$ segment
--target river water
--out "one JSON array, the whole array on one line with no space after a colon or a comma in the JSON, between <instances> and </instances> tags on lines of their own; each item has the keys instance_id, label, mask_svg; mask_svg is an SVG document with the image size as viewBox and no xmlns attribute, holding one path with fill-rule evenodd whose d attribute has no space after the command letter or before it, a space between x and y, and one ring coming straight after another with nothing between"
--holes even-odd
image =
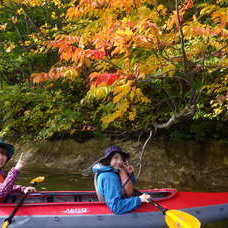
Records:
<instances>
[{"instance_id":1,"label":"river water","mask_svg":"<svg viewBox=\"0 0 228 228\"><path fill-rule=\"evenodd\" d=\"M45 181L39 185L37 189L45 191L46 190L94 190L93 184L93 180L91 176L83 176L79 173L68 172L65 170L49 168L29 168L22 170L20 177L18 179L17 184L28 185L29 185L30 180L38 176L45 176ZM228 220L224 221L202 225L202 228L228 228ZM149 183L143 182L139 182L137 185L138 188L144 189L153 188ZM192 191L197 191L197 189L192 189ZM182 191L187 190L183 187ZM217 192L220 189L216 189Z\"/></svg>"}]
</instances>

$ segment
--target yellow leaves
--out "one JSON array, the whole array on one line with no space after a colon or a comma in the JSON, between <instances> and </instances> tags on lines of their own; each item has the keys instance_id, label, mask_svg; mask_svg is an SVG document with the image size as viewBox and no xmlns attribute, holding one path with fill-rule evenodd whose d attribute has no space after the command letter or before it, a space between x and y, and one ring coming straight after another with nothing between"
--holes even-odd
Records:
<instances>
[{"instance_id":1,"label":"yellow leaves","mask_svg":"<svg viewBox=\"0 0 228 228\"><path fill-rule=\"evenodd\" d=\"M216 117L220 115L227 115L228 109L228 75L220 75L219 77L215 79L213 83L205 86L203 88L210 97L213 98L210 102L211 107L213 110L213 117Z\"/></svg>"},{"instance_id":2,"label":"yellow leaves","mask_svg":"<svg viewBox=\"0 0 228 228\"><path fill-rule=\"evenodd\" d=\"M214 5L205 3L205 4L200 5L205 7L201 9L200 14L202 16L209 15L218 8L216 7L218 6Z\"/></svg>"},{"instance_id":3,"label":"yellow leaves","mask_svg":"<svg viewBox=\"0 0 228 228\"><path fill-rule=\"evenodd\" d=\"M113 99L113 103L117 103L121 101L120 100L128 95L131 90L131 86L132 82L130 81L128 81L127 84L126 84L119 86L115 87L113 90L113 94L115 95Z\"/></svg>"},{"instance_id":4,"label":"yellow leaves","mask_svg":"<svg viewBox=\"0 0 228 228\"><path fill-rule=\"evenodd\" d=\"M150 99L145 96L142 92L140 88L138 88L134 87L133 90L133 98L137 101L143 103L149 103L150 101Z\"/></svg>"},{"instance_id":5,"label":"yellow leaves","mask_svg":"<svg viewBox=\"0 0 228 228\"><path fill-rule=\"evenodd\" d=\"M61 7L63 5L61 1L62 0L52 0L52 1L56 6Z\"/></svg>"},{"instance_id":6,"label":"yellow leaves","mask_svg":"<svg viewBox=\"0 0 228 228\"><path fill-rule=\"evenodd\" d=\"M33 7L37 6L41 6L44 2L44 0L23 0L23 4L25 4Z\"/></svg>"},{"instance_id":7,"label":"yellow leaves","mask_svg":"<svg viewBox=\"0 0 228 228\"><path fill-rule=\"evenodd\" d=\"M228 1L226 0L217 0L215 1L219 4L224 4Z\"/></svg>"},{"instance_id":8,"label":"yellow leaves","mask_svg":"<svg viewBox=\"0 0 228 228\"><path fill-rule=\"evenodd\" d=\"M133 35L133 31L129 28L126 28L123 30L120 29L116 31L116 34L124 36L126 35L127 36L132 36Z\"/></svg>"},{"instance_id":9,"label":"yellow leaves","mask_svg":"<svg viewBox=\"0 0 228 228\"><path fill-rule=\"evenodd\" d=\"M16 11L18 15L20 15L24 14L24 12L23 8L21 8Z\"/></svg>"},{"instance_id":10,"label":"yellow leaves","mask_svg":"<svg viewBox=\"0 0 228 228\"><path fill-rule=\"evenodd\" d=\"M6 48L5 52L6 51L8 53L12 51L16 46L14 43L10 43Z\"/></svg>"},{"instance_id":11,"label":"yellow leaves","mask_svg":"<svg viewBox=\"0 0 228 228\"><path fill-rule=\"evenodd\" d=\"M136 110L135 110L131 112L129 112L129 120L131 121L135 120L136 116Z\"/></svg>"},{"instance_id":12,"label":"yellow leaves","mask_svg":"<svg viewBox=\"0 0 228 228\"><path fill-rule=\"evenodd\" d=\"M18 21L17 17L14 16L12 17L11 18L12 23L16 24Z\"/></svg>"},{"instance_id":13,"label":"yellow leaves","mask_svg":"<svg viewBox=\"0 0 228 228\"><path fill-rule=\"evenodd\" d=\"M177 25L177 15L175 11L173 14L168 20L166 24L168 30L170 30L175 26L173 25Z\"/></svg>"},{"instance_id":14,"label":"yellow leaves","mask_svg":"<svg viewBox=\"0 0 228 228\"><path fill-rule=\"evenodd\" d=\"M199 56L203 56L202 55L207 49L207 43L202 41L202 39L196 39L191 43L192 45L187 49L187 53L186 53L189 59L193 59Z\"/></svg>"},{"instance_id":15,"label":"yellow leaves","mask_svg":"<svg viewBox=\"0 0 228 228\"><path fill-rule=\"evenodd\" d=\"M160 68L158 64L159 62L157 58L155 57L150 57L149 59L144 62L141 63L139 67L140 69L140 75L146 75L155 73ZM153 61L150 61L151 60Z\"/></svg>"},{"instance_id":16,"label":"yellow leaves","mask_svg":"<svg viewBox=\"0 0 228 228\"><path fill-rule=\"evenodd\" d=\"M56 13L53 11L51 14L51 18L53 19L57 19Z\"/></svg>"},{"instance_id":17,"label":"yellow leaves","mask_svg":"<svg viewBox=\"0 0 228 228\"><path fill-rule=\"evenodd\" d=\"M71 19L77 18L83 15L84 11L85 10L80 10L79 7L71 7L67 10L66 17L66 18Z\"/></svg>"},{"instance_id":18,"label":"yellow leaves","mask_svg":"<svg viewBox=\"0 0 228 228\"><path fill-rule=\"evenodd\" d=\"M107 126L108 125L114 121L115 120L121 117L123 117L123 116L127 111L130 105L128 101L124 100L126 101L122 101L121 103L117 104L117 111L116 111L113 113L109 114L105 116L101 119L103 124Z\"/></svg>"},{"instance_id":19,"label":"yellow leaves","mask_svg":"<svg viewBox=\"0 0 228 228\"><path fill-rule=\"evenodd\" d=\"M79 76L79 72L74 68L67 68L65 71L63 76L66 78L73 80Z\"/></svg>"},{"instance_id":20,"label":"yellow leaves","mask_svg":"<svg viewBox=\"0 0 228 228\"><path fill-rule=\"evenodd\" d=\"M112 90L112 87L110 86L100 86L92 88L87 92L86 99L86 101L96 99L94 100L99 100L105 98L109 95Z\"/></svg>"},{"instance_id":21,"label":"yellow leaves","mask_svg":"<svg viewBox=\"0 0 228 228\"><path fill-rule=\"evenodd\" d=\"M220 64L219 62L221 69L223 67L224 68L228 68L228 58L226 58L228 57L224 58L220 61Z\"/></svg>"},{"instance_id":22,"label":"yellow leaves","mask_svg":"<svg viewBox=\"0 0 228 228\"><path fill-rule=\"evenodd\" d=\"M126 118L131 121L135 120L137 113L136 106L134 106L138 103L149 103L150 101L142 92L140 88L137 88L132 80L128 80L127 82L121 85L114 86L112 90L113 96L114 94L113 101L114 105L115 103L115 107L114 112L113 112L107 115L102 118L102 122L106 127L117 119Z\"/></svg>"},{"instance_id":23,"label":"yellow leaves","mask_svg":"<svg viewBox=\"0 0 228 228\"><path fill-rule=\"evenodd\" d=\"M166 16L168 12L168 9L163 5L161 4L157 6L157 10L161 16Z\"/></svg>"}]
</instances>

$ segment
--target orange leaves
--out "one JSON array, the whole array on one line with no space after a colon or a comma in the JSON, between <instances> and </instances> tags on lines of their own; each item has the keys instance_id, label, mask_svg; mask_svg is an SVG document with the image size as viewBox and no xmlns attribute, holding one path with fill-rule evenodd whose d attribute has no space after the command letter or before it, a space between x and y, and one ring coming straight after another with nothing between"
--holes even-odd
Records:
<instances>
[{"instance_id":1,"label":"orange leaves","mask_svg":"<svg viewBox=\"0 0 228 228\"><path fill-rule=\"evenodd\" d=\"M105 31L106 32L101 32L101 33L96 35L94 40L93 41L94 46L95 44L96 49L102 50L104 51L111 50L112 46L113 48L113 43L111 39L110 38L111 33L109 34Z\"/></svg>"},{"instance_id":2,"label":"orange leaves","mask_svg":"<svg viewBox=\"0 0 228 228\"><path fill-rule=\"evenodd\" d=\"M61 36L57 36L55 41L50 42L50 46L56 47L60 49L62 48L63 49L70 46L75 43L78 43L80 41L80 37L75 36L59 35Z\"/></svg>"},{"instance_id":3,"label":"orange leaves","mask_svg":"<svg viewBox=\"0 0 228 228\"><path fill-rule=\"evenodd\" d=\"M94 10L95 9L99 9L106 5L107 4L107 0L81 0L77 6L70 7L67 11L66 16L69 19L76 19Z\"/></svg>"},{"instance_id":4,"label":"orange leaves","mask_svg":"<svg viewBox=\"0 0 228 228\"><path fill-rule=\"evenodd\" d=\"M69 61L70 60L78 64L78 68L84 64L89 64L91 59L99 60L104 58L107 54L103 51L100 50L84 49L76 46L80 44L80 39L79 37L71 36L61 36L57 38L57 40L51 42L50 45L59 49L60 57L61 60Z\"/></svg>"},{"instance_id":5,"label":"orange leaves","mask_svg":"<svg viewBox=\"0 0 228 228\"><path fill-rule=\"evenodd\" d=\"M111 85L117 80L121 78L121 76L115 73L99 73L95 72L89 75L89 79L91 87L92 88L98 87L97 86L102 84L103 85Z\"/></svg>"},{"instance_id":6,"label":"orange leaves","mask_svg":"<svg viewBox=\"0 0 228 228\"><path fill-rule=\"evenodd\" d=\"M183 7L181 9L182 12L186 11L192 8L193 6L193 0L186 0Z\"/></svg>"},{"instance_id":7,"label":"orange leaves","mask_svg":"<svg viewBox=\"0 0 228 228\"><path fill-rule=\"evenodd\" d=\"M111 6L111 7L118 8L126 8L124 9L129 10L133 8L131 7L136 7L142 2L139 0L109 0L109 2Z\"/></svg>"},{"instance_id":8,"label":"orange leaves","mask_svg":"<svg viewBox=\"0 0 228 228\"><path fill-rule=\"evenodd\" d=\"M193 0L186 0L182 7L179 10L180 23L182 24L183 23L183 19L184 15L186 12L187 11L193 7ZM178 12L174 11L172 16L171 16L167 22L167 29L170 30L174 27L175 24L178 29L179 25L178 20L177 13Z\"/></svg>"},{"instance_id":9,"label":"orange leaves","mask_svg":"<svg viewBox=\"0 0 228 228\"><path fill-rule=\"evenodd\" d=\"M2 29L2 31L6 30L7 24L7 23L3 24L0 24L0 32Z\"/></svg>"},{"instance_id":10,"label":"orange leaves","mask_svg":"<svg viewBox=\"0 0 228 228\"><path fill-rule=\"evenodd\" d=\"M48 74L43 72L44 73L33 73L31 76L31 80L32 78L33 83L37 83L38 84L43 82L49 80L49 78Z\"/></svg>"},{"instance_id":11,"label":"orange leaves","mask_svg":"<svg viewBox=\"0 0 228 228\"><path fill-rule=\"evenodd\" d=\"M53 68L47 73L41 72L43 73L35 73L31 75L31 80L32 78L33 83L37 83L37 84L50 80L56 80L60 78L68 79L72 80L79 76L78 69L74 67L61 67L57 68Z\"/></svg>"},{"instance_id":12,"label":"orange leaves","mask_svg":"<svg viewBox=\"0 0 228 228\"><path fill-rule=\"evenodd\" d=\"M219 11L215 11L212 15L212 18L215 22L220 23L221 26L225 28L227 25L228 27L228 15L227 11L217 10Z\"/></svg>"},{"instance_id":13,"label":"orange leaves","mask_svg":"<svg viewBox=\"0 0 228 228\"><path fill-rule=\"evenodd\" d=\"M191 27L192 32L193 34L207 37L214 36L218 36L226 38L228 37L228 31L222 28L216 27L218 28L212 28L208 27L204 28L202 25L202 27L198 27L194 26L195 27Z\"/></svg>"},{"instance_id":14,"label":"orange leaves","mask_svg":"<svg viewBox=\"0 0 228 228\"><path fill-rule=\"evenodd\" d=\"M80 16L80 12L78 8L79 7L72 7L68 8L68 9L66 13L66 18L70 19L77 18Z\"/></svg>"}]
</instances>

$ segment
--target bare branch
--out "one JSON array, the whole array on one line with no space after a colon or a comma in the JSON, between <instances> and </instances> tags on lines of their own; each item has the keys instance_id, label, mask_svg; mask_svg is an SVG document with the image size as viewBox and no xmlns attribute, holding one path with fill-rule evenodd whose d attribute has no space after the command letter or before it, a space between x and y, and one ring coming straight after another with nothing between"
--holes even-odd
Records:
<instances>
[{"instance_id":1,"label":"bare branch","mask_svg":"<svg viewBox=\"0 0 228 228\"><path fill-rule=\"evenodd\" d=\"M183 110L178 113L173 114L169 120L165 123L160 124L156 123L157 122L152 123L155 129L168 128L172 126L176 121L183 117L192 116L195 112L195 105L190 106L192 107L187 107L183 109Z\"/></svg>"},{"instance_id":2,"label":"bare branch","mask_svg":"<svg viewBox=\"0 0 228 228\"><path fill-rule=\"evenodd\" d=\"M141 173L142 165L142 161L143 155L145 151L145 149L153 134L153 132L151 129L150 132L149 136L146 140L142 148L139 158L139 164L138 162L139 167L138 174L137 172L136 178L138 179ZM155 132L156 134L156 130L155 128Z\"/></svg>"}]
</instances>

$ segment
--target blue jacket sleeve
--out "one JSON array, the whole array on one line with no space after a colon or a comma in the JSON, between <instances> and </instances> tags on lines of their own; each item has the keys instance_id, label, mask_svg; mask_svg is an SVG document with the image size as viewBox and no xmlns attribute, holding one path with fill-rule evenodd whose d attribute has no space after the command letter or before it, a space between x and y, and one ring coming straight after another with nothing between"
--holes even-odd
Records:
<instances>
[{"instance_id":1,"label":"blue jacket sleeve","mask_svg":"<svg viewBox=\"0 0 228 228\"><path fill-rule=\"evenodd\" d=\"M139 197L138 196L136 197L122 198L122 189L121 185L120 180L117 174L109 172L105 173L103 173L99 175L97 183L98 185L98 190L103 196L107 205L112 211L113 213L118 214L122 214L133 210L137 208L141 205L141 201Z\"/></svg>"}]
</instances>

